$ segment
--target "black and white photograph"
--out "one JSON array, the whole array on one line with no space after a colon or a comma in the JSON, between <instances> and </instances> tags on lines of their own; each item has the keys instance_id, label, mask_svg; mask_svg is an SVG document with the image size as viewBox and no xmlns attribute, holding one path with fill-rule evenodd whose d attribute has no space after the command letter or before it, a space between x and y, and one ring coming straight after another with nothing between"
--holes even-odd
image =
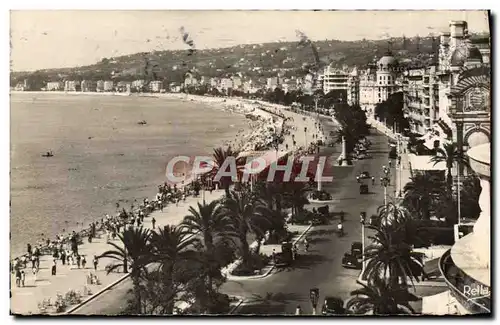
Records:
<instances>
[{"instance_id":1,"label":"black and white photograph","mask_svg":"<svg viewBox=\"0 0 500 325\"><path fill-rule=\"evenodd\" d=\"M40 10L10 9L9 116L9 204L10 316L23 316L195 316L297 316L319 318L338 316L491 316L491 154L492 118L491 114L492 14L489 10L92 10Z\"/></svg>"}]
</instances>

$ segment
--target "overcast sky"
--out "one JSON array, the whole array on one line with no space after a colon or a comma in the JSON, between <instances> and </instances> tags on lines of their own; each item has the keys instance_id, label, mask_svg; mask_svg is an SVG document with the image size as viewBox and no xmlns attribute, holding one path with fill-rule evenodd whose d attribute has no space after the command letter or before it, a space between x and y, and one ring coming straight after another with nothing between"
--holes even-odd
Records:
<instances>
[{"instance_id":1,"label":"overcast sky","mask_svg":"<svg viewBox=\"0 0 500 325\"><path fill-rule=\"evenodd\" d=\"M296 30L300 30L313 40L335 39L344 40L377 39L391 37L426 35L448 30L449 20L468 20L469 30L476 32L489 32L487 11L282 11L11 11L11 67L15 71L78 66L92 64L103 58L148 51L188 48L181 40L179 28L183 26L190 35L198 49L231 46L244 43L258 43L278 41L297 41Z\"/></svg>"}]
</instances>

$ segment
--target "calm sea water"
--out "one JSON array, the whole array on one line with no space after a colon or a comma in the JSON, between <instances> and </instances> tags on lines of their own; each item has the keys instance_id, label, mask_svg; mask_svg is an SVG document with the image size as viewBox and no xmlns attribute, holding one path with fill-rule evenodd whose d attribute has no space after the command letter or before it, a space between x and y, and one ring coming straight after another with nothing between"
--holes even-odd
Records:
<instances>
[{"instance_id":1,"label":"calm sea water","mask_svg":"<svg viewBox=\"0 0 500 325\"><path fill-rule=\"evenodd\" d=\"M115 213L117 201L128 208L133 200L154 196L158 185L165 180L165 167L169 159L175 155L210 154L214 146L221 145L223 141L232 140L240 129L247 128L247 124L243 116L216 110L198 103L177 101L158 98L106 96L75 96L55 94L11 94L11 253L17 254L25 251L27 242L33 243L42 238L53 238L64 229L78 229L101 217L106 213ZM40 155L49 150L53 150L55 157L46 158ZM148 125L137 125L140 120L146 120Z\"/></svg>"}]
</instances>

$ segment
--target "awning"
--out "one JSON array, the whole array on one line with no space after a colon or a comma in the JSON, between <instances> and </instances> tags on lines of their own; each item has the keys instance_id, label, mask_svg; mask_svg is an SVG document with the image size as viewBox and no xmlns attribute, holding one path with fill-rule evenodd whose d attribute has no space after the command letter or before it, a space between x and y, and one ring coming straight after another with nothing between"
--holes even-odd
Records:
<instances>
[{"instance_id":1,"label":"awning","mask_svg":"<svg viewBox=\"0 0 500 325\"><path fill-rule=\"evenodd\" d=\"M455 299L451 294L449 290L430 296L424 296L422 299L422 315L455 315L460 314L459 310L454 306L458 304Z\"/></svg>"},{"instance_id":2,"label":"awning","mask_svg":"<svg viewBox=\"0 0 500 325\"><path fill-rule=\"evenodd\" d=\"M431 260L430 260L425 263L423 269L426 275L430 277L435 277L440 275L439 266L439 262L440 258L436 258Z\"/></svg>"},{"instance_id":3,"label":"awning","mask_svg":"<svg viewBox=\"0 0 500 325\"><path fill-rule=\"evenodd\" d=\"M445 171L447 170L445 162L440 162L436 164L433 162L431 160L433 156L420 156L413 154L409 154L408 156L410 165L412 170L425 171Z\"/></svg>"}]
</instances>

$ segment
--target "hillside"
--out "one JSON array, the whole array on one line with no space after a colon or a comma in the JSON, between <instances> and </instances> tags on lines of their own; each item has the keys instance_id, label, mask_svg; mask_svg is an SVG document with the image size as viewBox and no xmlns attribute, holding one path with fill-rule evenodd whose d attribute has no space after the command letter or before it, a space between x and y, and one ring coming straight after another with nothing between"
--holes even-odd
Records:
<instances>
[{"instance_id":1,"label":"hillside","mask_svg":"<svg viewBox=\"0 0 500 325\"><path fill-rule=\"evenodd\" d=\"M198 75L209 77L217 77L241 72L243 76L254 78L264 78L277 75L276 69L282 69L287 76L303 74L302 68L305 63L314 63L314 58L310 46L302 47L296 42L279 42L259 44L243 45L225 48L202 50L197 51L192 54L186 50L149 52L104 59L93 65L80 67L42 70L34 72L11 72L11 86L27 77L33 86L42 86L47 81L53 80L76 79L109 80L112 75L115 80L123 80L128 81L140 78L150 78L168 81L182 81L186 72L191 71ZM317 49L321 62L341 67L342 65L364 67L376 57L382 57L390 47L401 62L405 62L409 59L427 62L431 61L431 55L438 46L438 40L433 41L431 37L413 38L392 38L390 46L388 40L372 40L350 41L327 40L314 42Z\"/></svg>"}]
</instances>

